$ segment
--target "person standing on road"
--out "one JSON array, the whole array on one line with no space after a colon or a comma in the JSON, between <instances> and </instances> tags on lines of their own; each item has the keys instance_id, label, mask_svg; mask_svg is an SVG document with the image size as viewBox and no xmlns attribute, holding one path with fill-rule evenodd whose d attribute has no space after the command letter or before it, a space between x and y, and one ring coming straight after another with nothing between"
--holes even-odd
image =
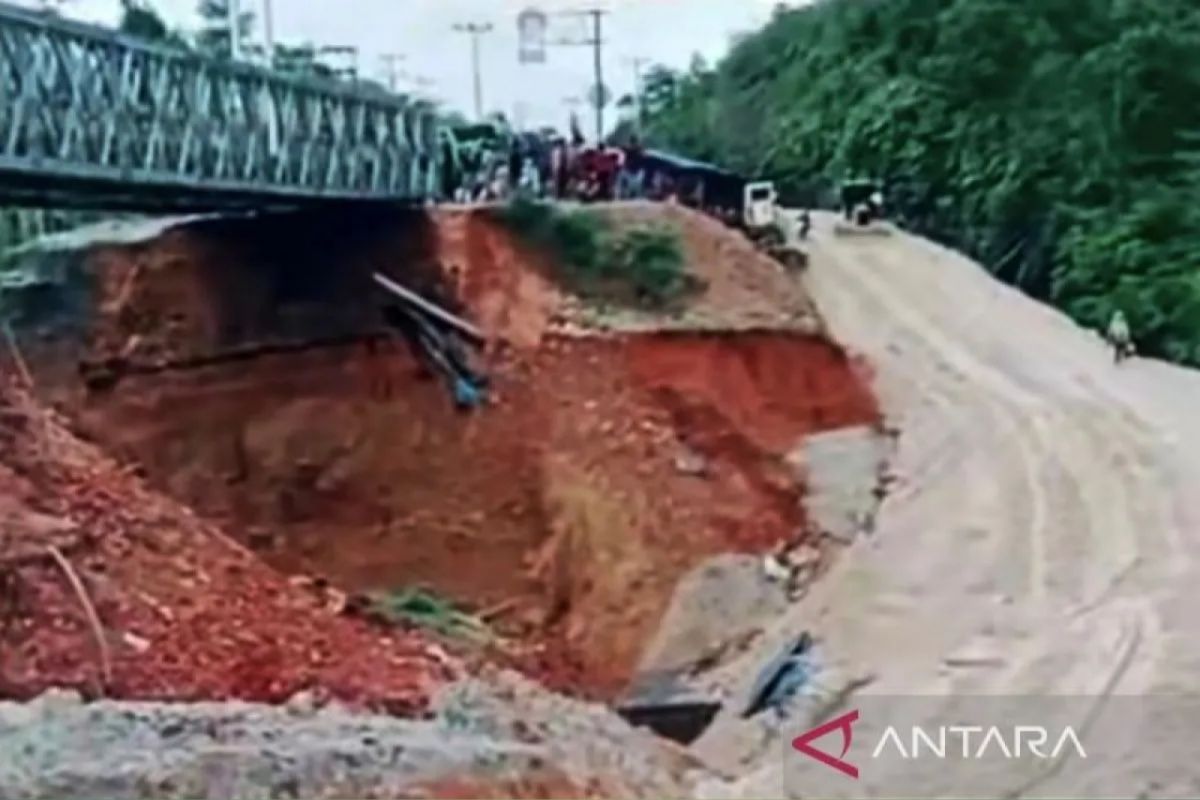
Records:
<instances>
[{"instance_id":1,"label":"person standing on road","mask_svg":"<svg viewBox=\"0 0 1200 800\"><path fill-rule=\"evenodd\" d=\"M511 197L517 194L523 173L524 155L522 144L518 138L514 137L511 143L508 157L507 170L507 196Z\"/></svg>"},{"instance_id":2,"label":"person standing on road","mask_svg":"<svg viewBox=\"0 0 1200 800\"><path fill-rule=\"evenodd\" d=\"M1118 363L1133 355L1133 347L1130 329L1122 310L1118 309L1113 313L1106 331L1105 337L1114 350L1114 359Z\"/></svg>"},{"instance_id":3,"label":"person standing on road","mask_svg":"<svg viewBox=\"0 0 1200 800\"><path fill-rule=\"evenodd\" d=\"M811 230L812 225L810 212L806 209L801 211L798 220L797 232L799 240L803 241L806 240Z\"/></svg>"},{"instance_id":4,"label":"person standing on road","mask_svg":"<svg viewBox=\"0 0 1200 800\"><path fill-rule=\"evenodd\" d=\"M618 193L621 199L641 199L644 193L644 164L643 149L639 138L635 135L623 150L623 164L620 172L619 183L620 189Z\"/></svg>"}]
</instances>

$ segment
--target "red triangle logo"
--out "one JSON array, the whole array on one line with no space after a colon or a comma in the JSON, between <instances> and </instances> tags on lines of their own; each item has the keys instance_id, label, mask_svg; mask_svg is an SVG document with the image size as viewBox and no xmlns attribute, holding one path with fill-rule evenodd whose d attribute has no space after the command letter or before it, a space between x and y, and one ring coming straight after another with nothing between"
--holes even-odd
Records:
<instances>
[{"instance_id":1,"label":"red triangle logo","mask_svg":"<svg viewBox=\"0 0 1200 800\"><path fill-rule=\"evenodd\" d=\"M852 724L859 719L859 712L855 710L820 725L793 739L792 746L797 751L814 759L855 779L859 777L859 768L843 759L851 746L852 738ZM840 755L836 757L812 746L812 742L836 730L841 730L843 747Z\"/></svg>"}]
</instances>

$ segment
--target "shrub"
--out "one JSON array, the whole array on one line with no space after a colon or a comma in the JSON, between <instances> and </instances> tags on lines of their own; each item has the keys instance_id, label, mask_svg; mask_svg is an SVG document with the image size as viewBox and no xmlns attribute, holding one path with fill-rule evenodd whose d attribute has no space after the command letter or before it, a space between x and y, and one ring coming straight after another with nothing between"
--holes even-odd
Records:
<instances>
[{"instance_id":1,"label":"shrub","mask_svg":"<svg viewBox=\"0 0 1200 800\"><path fill-rule=\"evenodd\" d=\"M687 274L678 235L668 228L644 226L618 231L600 214L587 210L568 210L524 198L518 198L499 211L499 220L524 240L553 254L560 272L557 277L572 290L585 297L661 307L683 296L693 286Z\"/></svg>"},{"instance_id":2,"label":"shrub","mask_svg":"<svg viewBox=\"0 0 1200 800\"><path fill-rule=\"evenodd\" d=\"M642 227L627 231L616 237L612 244L608 265L614 277L629 281L640 299L660 306L684 293L688 285L684 262L677 235L671 231L659 228Z\"/></svg>"}]
</instances>

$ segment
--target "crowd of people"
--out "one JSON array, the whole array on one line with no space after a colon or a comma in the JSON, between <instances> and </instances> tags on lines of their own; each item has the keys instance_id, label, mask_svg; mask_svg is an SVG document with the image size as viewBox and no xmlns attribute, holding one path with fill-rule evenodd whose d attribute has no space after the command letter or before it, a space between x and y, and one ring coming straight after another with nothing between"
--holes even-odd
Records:
<instances>
[{"instance_id":1,"label":"crowd of people","mask_svg":"<svg viewBox=\"0 0 1200 800\"><path fill-rule=\"evenodd\" d=\"M517 196L546 199L592 202L645 198L665 200L679 195L681 181L667 171L654 169L639 141L635 138L622 147L609 144L589 145L577 134L570 137L542 133L514 135L506 144L465 147L456 154L457 168L447 169L446 195L459 203L500 201Z\"/></svg>"}]
</instances>

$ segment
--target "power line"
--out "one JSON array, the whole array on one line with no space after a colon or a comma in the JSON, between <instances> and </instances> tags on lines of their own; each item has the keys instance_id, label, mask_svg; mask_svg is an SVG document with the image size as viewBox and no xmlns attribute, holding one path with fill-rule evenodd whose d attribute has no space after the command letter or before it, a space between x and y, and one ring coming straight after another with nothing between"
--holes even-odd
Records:
<instances>
[{"instance_id":1,"label":"power line","mask_svg":"<svg viewBox=\"0 0 1200 800\"><path fill-rule=\"evenodd\" d=\"M474 83L475 116L478 121L483 119L483 103L482 82L480 60L480 37L492 31L495 27L490 23L461 23L453 25L453 30L470 35L472 46L472 60Z\"/></svg>"}]
</instances>

